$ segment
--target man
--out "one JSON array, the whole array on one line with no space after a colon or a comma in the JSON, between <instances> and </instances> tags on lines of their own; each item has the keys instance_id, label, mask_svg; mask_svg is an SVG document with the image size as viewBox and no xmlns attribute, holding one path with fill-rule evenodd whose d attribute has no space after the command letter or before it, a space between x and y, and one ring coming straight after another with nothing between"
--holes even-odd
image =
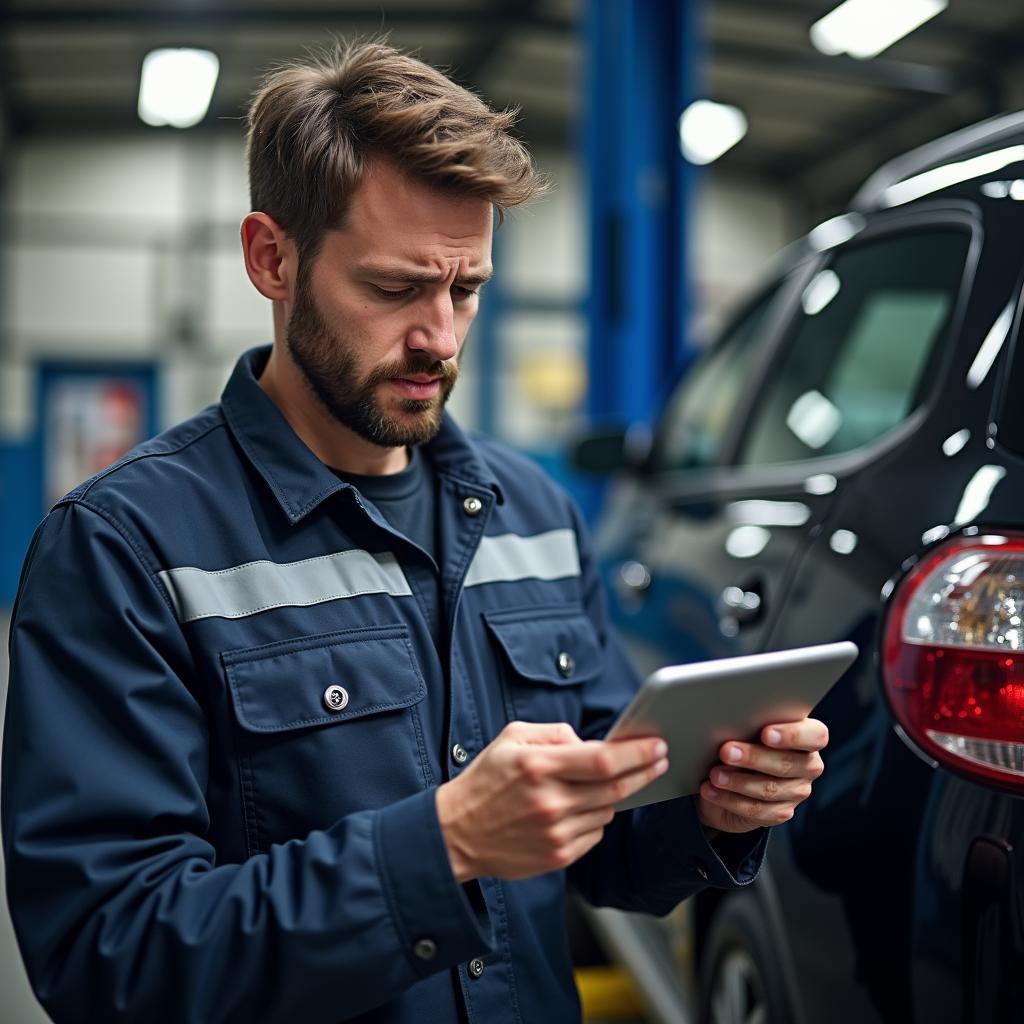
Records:
<instances>
[{"instance_id":1,"label":"man","mask_svg":"<svg viewBox=\"0 0 1024 1024\"><path fill-rule=\"evenodd\" d=\"M12 627L11 684L4 745L3 820L11 910L34 990L55 1021L564 1022L579 1018L562 916L567 882L596 903L661 913L704 885L746 885L763 858L766 827L787 820L820 771L825 728L813 720L781 725L763 744L729 743L700 796L613 815L612 805L666 770L663 745L653 739L609 743L599 740L638 683L607 623L591 554L573 504L530 463L492 442L466 437L443 411L490 266L492 219L539 189L528 154L508 133L509 121L429 67L375 42L271 75L250 109L248 150L253 211L241 225L246 271L273 307L274 345L242 356L219 404L147 443L58 502L36 534L24 570Z\"/></svg>"}]
</instances>

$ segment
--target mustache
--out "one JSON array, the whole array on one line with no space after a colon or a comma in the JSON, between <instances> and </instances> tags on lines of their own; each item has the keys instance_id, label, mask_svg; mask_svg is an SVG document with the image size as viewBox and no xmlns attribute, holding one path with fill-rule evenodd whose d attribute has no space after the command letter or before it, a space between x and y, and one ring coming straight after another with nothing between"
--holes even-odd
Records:
<instances>
[{"instance_id":1,"label":"mustache","mask_svg":"<svg viewBox=\"0 0 1024 1024\"><path fill-rule=\"evenodd\" d=\"M440 378L442 385L454 383L458 375L458 366L454 360L444 361L433 360L428 357L421 359L413 359L406 361L380 365L369 373L364 382L364 387L370 387L390 379L422 374Z\"/></svg>"}]
</instances>

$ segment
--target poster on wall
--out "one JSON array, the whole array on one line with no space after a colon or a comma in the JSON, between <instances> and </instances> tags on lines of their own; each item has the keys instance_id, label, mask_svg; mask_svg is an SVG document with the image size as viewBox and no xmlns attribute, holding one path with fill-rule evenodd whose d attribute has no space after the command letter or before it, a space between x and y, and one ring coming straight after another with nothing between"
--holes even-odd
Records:
<instances>
[{"instance_id":1,"label":"poster on wall","mask_svg":"<svg viewBox=\"0 0 1024 1024\"><path fill-rule=\"evenodd\" d=\"M45 494L47 507L80 483L115 462L126 452L148 436L150 417L146 384L139 377L71 374L57 376L50 381L44 396L44 436Z\"/></svg>"}]
</instances>

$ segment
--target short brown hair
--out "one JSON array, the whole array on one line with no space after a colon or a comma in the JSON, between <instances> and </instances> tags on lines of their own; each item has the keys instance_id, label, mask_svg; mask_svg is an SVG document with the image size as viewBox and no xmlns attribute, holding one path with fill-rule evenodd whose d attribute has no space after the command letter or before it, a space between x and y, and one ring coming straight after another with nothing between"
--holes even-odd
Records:
<instances>
[{"instance_id":1,"label":"short brown hair","mask_svg":"<svg viewBox=\"0 0 1024 1024\"><path fill-rule=\"evenodd\" d=\"M501 221L507 209L525 202L544 189L526 147L509 133L517 112L491 110L480 98L421 61L378 40L339 42L304 61L281 65L268 75L250 103L247 119L247 155L252 209L265 212L276 219L295 241L301 260L315 258L325 231L341 225L350 197L364 174L368 157L379 155L391 160L411 176L455 193L483 197L493 204Z\"/></svg>"}]
</instances>

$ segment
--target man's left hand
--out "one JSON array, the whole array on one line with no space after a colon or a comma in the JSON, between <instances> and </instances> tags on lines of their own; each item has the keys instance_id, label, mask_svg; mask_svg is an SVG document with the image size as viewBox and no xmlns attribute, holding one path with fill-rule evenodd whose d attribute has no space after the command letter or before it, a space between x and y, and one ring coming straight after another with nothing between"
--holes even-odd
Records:
<instances>
[{"instance_id":1,"label":"man's left hand","mask_svg":"<svg viewBox=\"0 0 1024 1024\"><path fill-rule=\"evenodd\" d=\"M798 722L766 726L761 733L761 744L732 741L723 744L719 752L722 762L714 767L702 785L696 802L698 816L703 826L723 832L740 833L784 823L792 818L797 805L810 795L813 781L822 774L824 767L820 752L828 743L828 729L821 721L805 719Z\"/></svg>"}]
</instances>

